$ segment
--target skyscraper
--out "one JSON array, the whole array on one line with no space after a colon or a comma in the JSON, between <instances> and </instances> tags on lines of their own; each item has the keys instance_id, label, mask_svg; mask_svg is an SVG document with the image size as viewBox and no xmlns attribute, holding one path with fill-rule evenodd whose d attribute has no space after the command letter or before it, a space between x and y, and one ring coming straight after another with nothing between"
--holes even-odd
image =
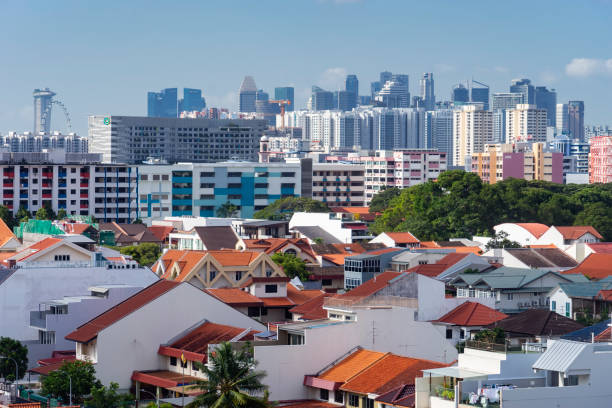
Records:
<instances>
[{"instance_id":1,"label":"skyscraper","mask_svg":"<svg viewBox=\"0 0 612 408\"><path fill-rule=\"evenodd\" d=\"M351 91L346 90L346 91L337 91L338 98L338 102L336 108L342 111L350 111L357 106L356 105L355 94Z\"/></svg>"},{"instance_id":2,"label":"skyscraper","mask_svg":"<svg viewBox=\"0 0 612 408\"><path fill-rule=\"evenodd\" d=\"M345 89L347 92L351 92L354 96L355 102L355 106L356 106L358 102L359 90L359 82L357 76L353 74L349 74L351 75L347 75L345 83Z\"/></svg>"},{"instance_id":3,"label":"skyscraper","mask_svg":"<svg viewBox=\"0 0 612 408\"><path fill-rule=\"evenodd\" d=\"M506 143L506 109L515 109L517 105L524 103L524 95L519 92L504 92L502 93L493 93L491 100L491 104L493 115L493 138L492 142L497 143Z\"/></svg>"},{"instance_id":4,"label":"skyscraper","mask_svg":"<svg viewBox=\"0 0 612 408\"><path fill-rule=\"evenodd\" d=\"M584 101L568 101L568 130L571 137L580 141L584 141Z\"/></svg>"},{"instance_id":5,"label":"skyscraper","mask_svg":"<svg viewBox=\"0 0 612 408\"><path fill-rule=\"evenodd\" d=\"M479 102L483 104L485 110L489 110L489 86L474 80L472 80L472 84L470 92L470 102ZM480 85L480 87L475 87L474 84Z\"/></svg>"},{"instance_id":6,"label":"skyscraper","mask_svg":"<svg viewBox=\"0 0 612 408\"><path fill-rule=\"evenodd\" d=\"M453 112L453 162L455 166L462 166L466 165L466 159L469 160L474 153L483 152L484 145L491 141L493 132L492 119L492 112L482 109L477 105L465 105Z\"/></svg>"},{"instance_id":7,"label":"skyscraper","mask_svg":"<svg viewBox=\"0 0 612 408\"><path fill-rule=\"evenodd\" d=\"M424 73L420 81L420 96L424 104L425 110L434 110L435 105L434 84L434 80L433 73Z\"/></svg>"},{"instance_id":8,"label":"skyscraper","mask_svg":"<svg viewBox=\"0 0 612 408\"><path fill-rule=\"evenodd\" d=\"M569 118L568 117L568 104L556 104L556 131L557 135L566 134L567 136L569 132L568 125Z\"/></svg>"},{"instance_id":9,"label":"skyscraper","mask_svg":"<svg viewBox=\"0 0 612 408\"><path fill-rule=\"evenodd\" d=\"M178 93L177 88L167 88L157 92L148 92L147 98L148 102L147 117L155 117L178 118Z\"/></svg>"},{"instance_id":10,"label":"skyscraper","mask_svg":"<svg viewBox=\"0 0 612 408\"><path fill-rule=\"evenodd\" d=\"M323 89L317 86L312 86L311 106L312 110L329 110L334 109L334 96L332 92Z\"/></svg>"},{"instance_id":11,"label":"skyscraper","mask_svg":"<svg viewBox=\"0 0 612 408\"><path fill-rule=\"evenodd\" d=\"M381 88L385 85L386 82L391 80L393 75L391 72L387 71L382 71L379 76L379 80Z\"/></svg>"},{"instance_id":12,"label":"skyscraper","mask_svg":"<svg viewBox=\"0 0 612 408\"><path fill-rule=\"evenodd\" d=\"M536 105L520 104L513 109L506 109L506 142L512 144L519 142L546 142L547 111L544 109L538 109Z\"/></svg>"},{"instance_id":13,"label":"skyscraper","mask_svg":"<svg viewBox=\"0 0 612 408\"><path fill-rule=\"evenodd\" d=\"M254 80L252 76L245 76L242 82L239 92L239 112L256 112L257 87Z\"/></svg>"},{"instance_id":14,"label":"skyscraper","mask_svg":"<svg viewBox=\"0 0 612 408\"><path fill-rule=\"evenodd\" d=\"M408 75L402 74L394 74L389 81L387 81L377 95L375 100L390 108L408 108L410 105L409 80Z\"/></svg>"},{"instance_id":15,"label":"skyscraper","mask_svg":"<svg viewBox=\"0 0 612 408\"><path fill-rule=\"evenodd\" d=\"M374 81L376 82L371 82L370 86L371 96L371 100L374 100L376 97L378 92L381 90L382 86L380 81Z\"/></svg>"},{"instance_id":16,"label":"skyscraper","mask_svg":"<svg viewBox=\"0 0 612 408\"><path fill-rule=\"evenodd\" d=\"M448 160L448 165L452 165L453 149L453 111L450 109L439 109L441 110L429 111L426 114L426 125L425 131L428 147L432 147L438 150L446 153Z\"/></svg>"},{"instance_id":17,"label":"skyscraper","mask_svg":"<svg viewBox=\"0 0 612 408\"><path fill-rule=\"evenodd\" d=\"M291 102L289 105L285 105L285 111L293 111L295 103L294 94L294 87L276 87L274 95L275 95L274 100L288 100Z\"/></svg>"},{"instance_id":18,"label":"skyscraper","mask_svg":"<svg viewBox=\"0 0 612 408\"><path fill-rule=\"evenodd\" d=\"M179 113L185 111L190 112L195 111L199 112L203 110L206 105L205 100L202 96L202 91L199 89L183 88L183 99L179 100Z\"/></svg>"},{"instance_id":19,"label":"skyscraper","mask_svg":"<svg viewBox=\"0 0 612 408\"><path fill-rule=\"evenodd\" d=\"M33 129L35 134L38 134L39 132L50 133L51 113L51 109L52 99L56 94L47 88L42 89L36 89L33 91L34 103L34 124Z\"/></svg>"},{"instance_id":20,"label":"skyscraper","mask_svg":"<svg viewBox=\"0 0 612 408\"><path fill-rule=\"evenodd\" d=\"M549 90L543 86L539 86L535 88L535 103L538 108L547 110L547 125L555 127L556 122L556 107L557 95L554 89Z\"/></svg>"},{"instance_id":21,"label":"skyscraper","mask_svg":"<svg viewBox=\"0 0 612 408\"><path fill-rule=\"evenodd\" d=\"M535 89L530 80L525 78L520 79L513 79L509 88L510 92L518 93L522 93L524 96L524 104L535 104L536 102L535 93Z\"/></svg>"},{"instance_id":22,"label":"skyscraper","mask_svg":"<svg viewBox=\"0 0 612 408\"><path fill-rule=\"evenodd\" d=\"M469 102L469 92L467 88L461 84L458 84L453 87L451 94L451 101L460 104Z\"/></svg>"}]
</instances>

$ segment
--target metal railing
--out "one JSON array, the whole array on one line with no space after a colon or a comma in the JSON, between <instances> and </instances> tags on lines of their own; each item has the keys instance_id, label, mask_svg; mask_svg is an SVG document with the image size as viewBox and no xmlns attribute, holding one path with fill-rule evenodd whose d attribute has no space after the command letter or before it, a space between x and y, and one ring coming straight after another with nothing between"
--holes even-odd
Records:
<instances>
[{"instance_id":1,"label":"metal railing","mask_svg":"<svg viewBox=\"0 0 612 408\"><path fill-rule=\"evenodd\" d=\"M501 343L494 343L482 341L470 340L465 341L465 347L468 348L486 351L499 352L505 353L510 352L522 351L522 346L514 346L510 345L508 341Z\"/></svg>"}]
</instances>

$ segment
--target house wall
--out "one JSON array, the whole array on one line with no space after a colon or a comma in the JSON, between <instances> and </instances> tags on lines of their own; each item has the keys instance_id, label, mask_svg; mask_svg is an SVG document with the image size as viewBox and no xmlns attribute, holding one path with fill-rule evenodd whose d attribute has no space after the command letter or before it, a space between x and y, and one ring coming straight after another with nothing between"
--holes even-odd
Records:
<instances>
[{"instance_id":1,"label":"house wall","mask_svg":"<svg viewBox=\"0 0 612 408\"><path fill-rule=\"evenodd\" d=\"M352 243L352 230L346 228L342 228L342 221L334 218L330 218L331 213L307 213L297 212L293 214L289 224L290 229L296 226L318 226L330 234L343 243Z\"/></svg>"},{"instance_id":2,"label":"house wall","mask_svg":"<svg viewBox=\"0 0 612 408\"><path fill-rule=\"evenodd\" d=\"M524 246L527 245L531 245L536 243L538 239L528 231L522 227L514 223L505 223L494 226L495 233L498 234L503 231L507 233L508 235L507 239L517 242Z\"/></svg>"},{"instance_id":3,"label":"house wall","mask_svg":"<svg viewBox=\"0 0 612 408\"><path fill-rule=\"evenodd\" d=\"M553 244L561 248L564 244L564 239L561 233L554 227L550 227L537 241L536 244L540 245L544 245Z\"/></svg>"},{"instance_id":4,"label":"house wall","mask_svg":"<svg viewBox=\"0 0 612 408\"><path fill-rule=\"evenodd\" d=\"M391 248L396 246L395 241L385 233L383 232L370 241L372 243L382 243L387 247Z\"/></svg>"},{"instance_id":5,"label":"house wall","mask_svg":"<svg viewBox=\"0 0 612 408\"><path fill-rule=\"evenodd\" d=\"M55 262L55 255L69 255L71 260L67 262L84 262L91 261L91 254L84 253L73 248L68 245L61 245L57 247L32 259L32 262ZM30 262L29 258L23 262Z\"/></svg>"},{"instance_id":6,"label":"house wall","mask_svg":"<svg viewBox=\"0 0 612 408\"><path fill-rule=\"evenodd\" d=\"M164 360L157 353L159 346L183 331L206 319L216 323L239 327L265 331L266 327L222 302L189 284L183 283L108 327L99 333L97 339L97 354L96 375L106 387L113 381L118 383L120 389L125 390L131 386L131 376L134 370L156 370L163 366Z\"/></svg>"},{"instance_id":7,"label":"house wall","mask_svg":"<svg viewBox=\"0 0 612 408\"><path fill-rule=\"evenodd\" d=\"M571 317L573 312L572 307L572 299L560 288L556 288L551 291L549 295L550 299L550 303L549 304L550 310L555 312L563 316ZM569 310L567 309L569 305Z\"/></svg>"}]
</instances>

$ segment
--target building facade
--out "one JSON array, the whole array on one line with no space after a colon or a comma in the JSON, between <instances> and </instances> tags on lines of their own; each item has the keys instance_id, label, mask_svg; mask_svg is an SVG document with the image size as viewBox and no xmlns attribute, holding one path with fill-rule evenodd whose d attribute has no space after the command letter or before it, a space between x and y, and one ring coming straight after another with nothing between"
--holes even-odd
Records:
<instances>
[{"instance_id":1,"label":"building facade","mask_svg":"<svg viewBox=\"0 0 612 408\"><path fill-rule=\"evenodd\" d=\"M0 143L5 150L11 153L26 152L41 152L44 150L63 150L69 153L88 153L88 139L72 133L65 135L59 132L47 133L42 133L35 134L28 132L21 134L14 132L9 132L8 136L0 136Z\"/></svg>"},{"instance_id":2,"label":"building facade","mask_svg":"<svg viewBox=\"0 0 612 408\"><path fill-rule=\"evenodd\" d=\"M453 164L456 166L464 166L467 159L471 158L472 154L482 152L485 144L491 140L493 136L493 126L492 113L477 105L468 105L460 107L461 109L454 111L453 126Z\"/></svg>"},{"instance_id":3,"label":"building facade","mask_svg":"<svg viewBox=\"0 0 612 408\"><path fill-rule=\"evenodd\" d=\"M256 102L257 88L254 80L252 76L245 76L241 85L239 92L239 112L243 112L247 113L252 112L256 112Z\"/></svg>"},{"instance_id":4,"label":"building facade","mask_svg":"<svg viewBox=\"0 0 612 408\"><path fill-rule=\"evenodd\" d=\"M590 139L589 168L589 183L607 183L612 182L612 136L597 136Z\"/></svg>"},{"instance_id":5,"label":"building facade","mask_svg":"<svg viewBox=\"0 0 612 408\"><path fill-rule=\"evenodd\" d=\"M199 162L215 162L233 159L256 161L258 157L259 141L266 127L266 120L242 119L202 119L162 118L94 115L89 117L89 130L90 150L102 154L102 162L129 163L140 163L153 158L172 163L180 161Z\"/></svg>"},{"instance_id":6,"label":"building facade","mask_svg":"<svg viewBox=\"0 0 612 408\"><path fill-rule=\"evenodd\" d=\"M321 201L331 206L354 206L359 207L364 206L364 182L365 166L357 164L321 163L313 163L312 173L312 198L316 200Z\"/></svg>"},{"instance_id":7,"label":"building facade","mask_svg":"<svg viewBox=\"0 0 612 408\"><path fill-rule=\"evenodd\" d=\"M547 111L544 109L538 109L536 105L522 104L518 104L515 108L506 110L505 129L506 143L529 142L546 142L547 129Z\"/></svg>"},{"instance_id":8,"label":"building facade","mask_svg":"<svg viewBox=\"0 0 612 408\"><path fill-rule=\"evenodd\" d=\"M290 104L285 106L285 111L293 111L295 108L294 87L275 87L275 94L274 100L289 100Z\"/></svg>"},{"instance_id":9,"label":"building facade","mask_svg":"<svg viewBox=\"0 0 612 408\"><path fill-rule=\"evenodd\" d=\"M147 107L147 117L155 117L176 118L178 115L178 92L177 88L168 88L162 90L159 92L148 92L147 97L148 106Z\"/></svg>"}]
</instances>

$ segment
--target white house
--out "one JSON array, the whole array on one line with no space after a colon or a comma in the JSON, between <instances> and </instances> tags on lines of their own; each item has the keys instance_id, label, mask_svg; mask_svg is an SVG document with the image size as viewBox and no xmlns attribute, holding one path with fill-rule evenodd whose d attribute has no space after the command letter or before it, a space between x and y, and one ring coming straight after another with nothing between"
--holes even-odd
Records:
<instances>
[{"instance_id":1,"label":"white house","mask_svg":"<svg viewBox=\"0 0 612 408\"><path fill-rule=\"evenodd\" d=\"M591 226L551 226L538 240L535 244L542 245L547 245L552 244L560 248L564 248L569 245L572 245L576 243L593 243L600 242L603 238L597 230Z\"/></svg>"},{"instance_id":2,"label":"white house","mask_svg":"<svg viewBox=\"0 0 612 408\"><path fill-rule=\"evenodd\" d=\"M353 243L353 230L343 227L343 220L335 218L335 213L315 213L295 212L289 222L289 230L296 231L303 237L308 238L311 244L317 238L322 238L325 243Z\"/></svg>"},{"instance_id":3,"label":"white house","mask_svg":"<svg viewBox=\"0 0 612 408\"><path fill-rule=\"evenodd\" d=\"M387 247L415 247L419 246L420 242L416 237L409 232L383 232L370 241L372 243L383 243Z\"/></svg>"},{"instance_id":4,"label":"white house","mask_svg":"<svg viewBox=\"0 0 612 408\"><path fill-rule=\"evenodd\" d=\"M206 319L211 322L260 331L266 330L265 326L243 314L201 290L190 284L164 280L160 280L142 290L122 303L91 320L70 333L66 338L77 343L76 350L77 359L90 361L95 365L96 375L105 386L112 381L117 382L122 390L130 389L133 371L159 370L158 350L161 344L165 344L178 335Z\"/></svg>"},{"instance_id":5,"label":"white house","mask_svg":"<svg viewBox=\"0 0 612 408\"><path fill-rule=\"evenodd\" d=\"M538 247L536 248L497 248L491 249L483 255L498 263L500 263L507 267L520 268L540 269L551 271L562 271L576 267L578 264L575 260L558 248Z\"/></svg>"},{"instance_id":6,"label":"white house","mask_svg":"<svg viewBox=\"0 0 612 408\"><path fill-rule=\"evenodd\" d=\"M505 233L508 240L517 242L523 246L536 244L538 240L550 227L540 223L503 223L493 227L496 234Z\"/></svg>"}]
</instances>

